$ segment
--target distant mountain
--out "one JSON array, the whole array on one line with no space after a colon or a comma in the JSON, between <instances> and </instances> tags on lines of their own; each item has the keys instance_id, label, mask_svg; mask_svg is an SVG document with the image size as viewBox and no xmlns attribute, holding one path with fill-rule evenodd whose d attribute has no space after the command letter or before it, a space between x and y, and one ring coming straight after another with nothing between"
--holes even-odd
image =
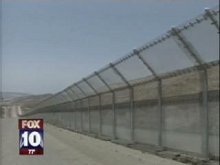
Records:
<instances>
[{"instance_id":1,"label":"distant mountain","mask_svg":"<svg viewBox=\"0 0 220 165\"><path fill-rule=\"evenodd\" d=\"M17 97L13 99L9 102L11 102L11 104L16 105L18 105L22 107L23 108L31 108L33 107L38 103L46 99L51 96L53 95L51 94L43 94L41 95L30 95L19 97Z\"/></svg>"},{"instance_id":2,"label":"distant mountain","mask_svg":"<svg viewBox=\"0 0 220 165\"><path fill-rule=\"evenodd\" d=\"M1 93L0 93L4 100L9 100L19 97L29 96L30 94L25 93L11 92L3 92Z\"/></svg>"},{"instance_id":3,"label":"distant mountain","mask_svg":"<svg viewBox=\"0 0 220 165\"><path fill-rule=\"evenodd\" d=\"M3 102L2 103L9 105L17 105L22 107L23 108L31 108L33 107L38 103L42 101L51 96L53 95L51 94L34 95L24 93L12 92L3 92L2 94L3 98Z\"/></svg>"}]
</instances>

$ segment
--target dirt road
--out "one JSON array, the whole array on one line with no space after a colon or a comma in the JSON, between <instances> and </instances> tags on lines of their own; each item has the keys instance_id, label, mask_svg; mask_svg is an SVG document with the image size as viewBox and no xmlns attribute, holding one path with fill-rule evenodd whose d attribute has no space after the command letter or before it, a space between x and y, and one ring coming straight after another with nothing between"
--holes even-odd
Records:
<instances>
[{"instance_id":1,"label":"dirt road","mask_svg":"<svg viewBox=\"0 0 220 165\"><path fill-rule=\"evenodd\" d=\"M18 137L17 120L18 119L14 118L6 119L1 119L1 135L2 139L0 151L1 153L1 165L180 165L182 164L171 160L161 158L150 154L144 153L121 146L89 137L79 134L64 130L47 124L45 127L45 154L42 156L18 156Z\"/></svg>"}]
</instances>

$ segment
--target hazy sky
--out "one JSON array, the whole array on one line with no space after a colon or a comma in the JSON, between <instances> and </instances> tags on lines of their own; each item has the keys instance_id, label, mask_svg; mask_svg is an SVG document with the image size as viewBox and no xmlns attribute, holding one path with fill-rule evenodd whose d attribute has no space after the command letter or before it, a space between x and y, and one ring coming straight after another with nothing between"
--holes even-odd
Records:
<instances>
[{"instance_id":1,"label":"hazy sky","mask_svg":"<svg viewBox=\"0 0 220 165\"><path fill-rule=\"evenodd\" d=\"M137 47L139 47L161 34L167 31L171 26L179 24L190 18L202 13L205 7L213 7L218 4L218 0L3 0L2 11L3 15L2 22L2 36L3 64L3 90L8 91L29 93L36 94L51 92L57 92L76 81L113 61L125 55Z\"/></svg>"}]
</instances>

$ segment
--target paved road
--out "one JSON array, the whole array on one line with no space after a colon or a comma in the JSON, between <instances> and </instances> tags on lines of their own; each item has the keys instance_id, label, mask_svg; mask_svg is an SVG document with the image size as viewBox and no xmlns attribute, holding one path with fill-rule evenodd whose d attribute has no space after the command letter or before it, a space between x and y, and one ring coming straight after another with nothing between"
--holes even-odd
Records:
<instances>
[{"instance_id":1,"label":"paved road","mask_svg":"<svg viewBox=\"0 0 220 165\"><path fill-rule=\"evenodd\" d=\"M0 133L2 139L0 149L0 164L3 165L183 165L183 164L170 160L161 158L156 156L127 148L119 145L89 137L58 128L51 125L45 124L45 154L42 156L18 156L18 133L17 118L14 117L14 113L9 112L7 116L11 116L11 113L14 118L0 119L0 124L1 128ZM13 108L11 110L13 111L17 108Z\"/></svg>"},{"instance_id":2,"label":"paved road","mask_svg":"<svg viewBox=\"0 0 220 165\"><path fill-rule=\"evenodd\" d=\"M21 107L20 106L16 106L12 105L13 106L3 106L2 109L2 117L5 118L17 118L18 114L21 114Z\"/></svg>"}]
</instances>

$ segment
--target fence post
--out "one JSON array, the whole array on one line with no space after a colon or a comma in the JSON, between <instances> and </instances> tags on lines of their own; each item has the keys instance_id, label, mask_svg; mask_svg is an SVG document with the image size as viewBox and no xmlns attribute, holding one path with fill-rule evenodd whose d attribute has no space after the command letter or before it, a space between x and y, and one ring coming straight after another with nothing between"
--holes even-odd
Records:
<instances>
[{"instance_id":1,"label":"fence post","mask_svg":"<svg viewBox=\"0 0 220 165\"><path fill-rule=\"evenodd\" d=\"M163 135L164 121L164 116L165 118L162 106L162 80L158 80L158 98L159 114L159 132L158 141L158 145L162 147L163 145L163 138L162 140Z\"/></svg>"},{"instance_id":2,"label":"fence post","mask_svg":"<svg viewBox=\"0 0 220 165\"><path fill-rule=\"evenodd\" d=\"M116 131L116 119L117 121L116 116L115 102L115 93L113 90L112 95L112 104L113 118L113 139L116 139L117 138Z\"/></svg>"},{"instance_id":3,"label":"fence post","mask_svg":"<svg viewBox=\"0 0 220 165\"><path fill-rule=\"evenodd\" d=\"M82 106L83 108L82 104L82 100L80 100L80 106L81 104L80 113L80 119L81 127L81 131L82 133L84 129L83 128L83 110Z\"/></svg>"},{"instance_id":4,"label":"fence post","mask_svg":"<svg viewBox=\"0 0 220 165\"><path fill-rule=\"evenodd\" d=\"M74 105L74 127L76 132L77 130L77 115L76 117L77 111L77 105L76 107L77 104L75 100Z\"/></svg>"},{"instance_id":5,"label":"fence post","mask_svg":"<svg viewBox=\"0 0 220 165\"><path fill-rule=\"evenodd\" d=\"M202 150L205 156L208 157L209 155L209 125L208 102L208 81L207 70L203 70L202 73L201 77L202 79L202 113L203 129L203 135Z\"/></svg>"},{"instance_id":6,"label":"fence post","mask_svg":"<svg viewBox=\"0 0 220 165\"><path fill-rule=\"evenodd\" d=\"M103 135L102 134L102 106L101 99L101 95L98 95L99 99L99 118L100 116L99 124L99 136Z\"/></svg>"},{"instance_id":7,"label":"fence post","mask_svg":"<svg viewBox=\"0 0 220 165\"><path fill-rule=\"evenodd\" d=\"M133 143L135 139L134 138L134 128L135 130L134 125L134 121L135 123L134 118L135 120L134 115L134 89L132 86L130 89L130 115L131 127L130 125L131 129L131 140Z\"/></svg>"},{"instance_id":8,"label":"fence post","mask_svg":"<svg viewBox=\"0 0 220 165\"><path fill-rule=\"evenodd\" d=\"M89 120L88 118L89 126L89 133L91 133L91 118L90 105L90 100L88 96L88 114Z\"/></svg>"}]
</instances>

